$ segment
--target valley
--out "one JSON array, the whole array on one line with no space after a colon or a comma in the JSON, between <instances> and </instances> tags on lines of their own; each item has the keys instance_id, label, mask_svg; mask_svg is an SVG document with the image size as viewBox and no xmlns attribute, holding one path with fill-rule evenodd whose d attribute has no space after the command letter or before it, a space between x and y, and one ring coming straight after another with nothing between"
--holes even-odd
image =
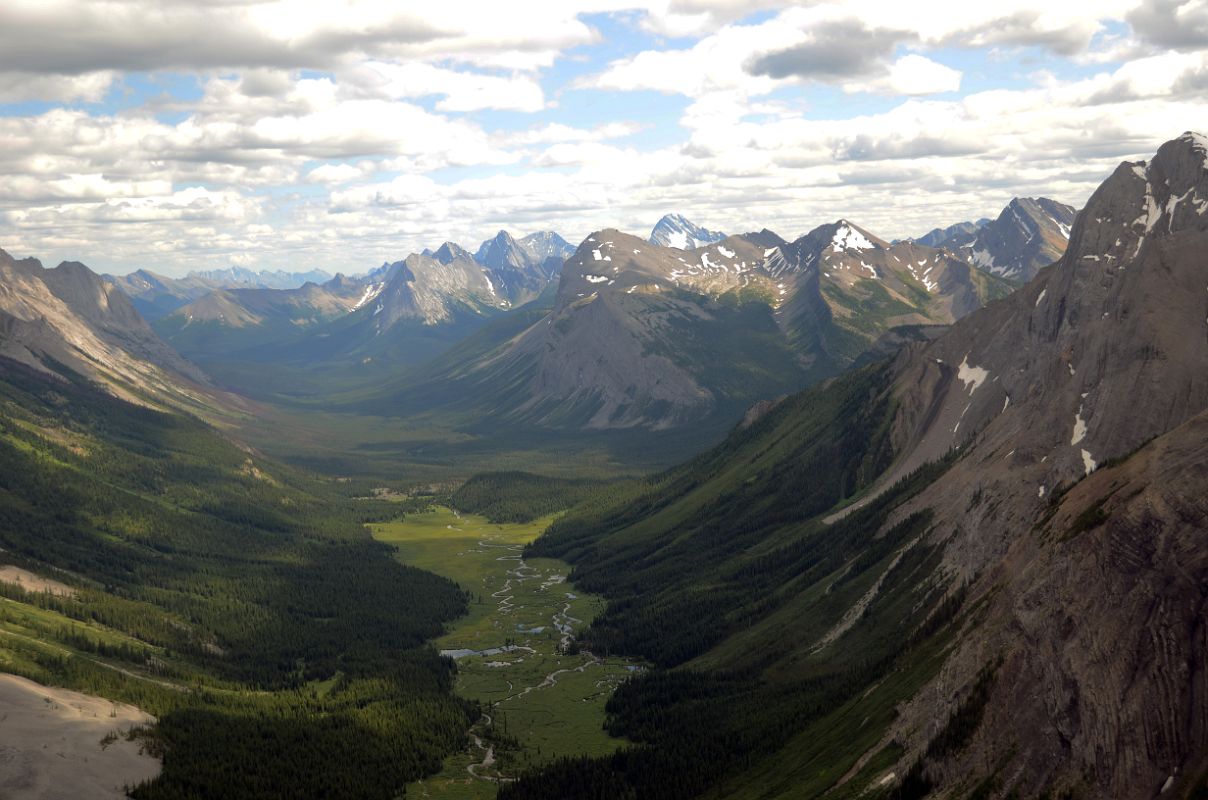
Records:
<instances>
[{"instance_id":1,"label":"valley","mask_svg":"<svg viewBox=\"0 0 1208 800\"><path fill-rule=\"evenodd\" d=\"M1164 127L1197 118L1208 60L1208 19L1191 0L1147 1L1122 9L697 2L612 7L354 3L333 13L324 4L121 0L77 14L52 12L0 11L0 421L0 799L400 800L1206 800L1208 773L1208 136Z\"/></svg>"},{"instance_id":2,"label":"valley","mask_svg":"<svg viewBox=\"0 0 1208 800\"><path fill-rule=\"evenodd\" d=\"M442 771L409 788L414 796L438 798L494 798L497 783L513 780L522 770L563 757L607 755L625 743L604 733L604 705L615 686L641 668L633 659L602 658L578 649L574 642L605 606L602 597L582 593L565 579L569 567L556 559L523 557L523 549L542 533L551 520L547 517L527 524L492 524L482 517L437 508L407 515L403 521L371 525L375 539L395 546L398 560L455 580L469 595L469 612L433 643L459 666L454 692L481 705L482 715L471 729L472 746L448 758Z\"/></svg>"}]
</instances>

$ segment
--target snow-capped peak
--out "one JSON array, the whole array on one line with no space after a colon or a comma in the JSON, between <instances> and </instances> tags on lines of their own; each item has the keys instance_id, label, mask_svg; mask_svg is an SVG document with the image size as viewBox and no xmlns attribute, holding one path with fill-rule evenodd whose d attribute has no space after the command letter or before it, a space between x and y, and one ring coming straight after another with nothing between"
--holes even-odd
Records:
<instances>
[{"instance_id":1,"label":"snow-capped peak","mask_svg":"<svg viewBox=\"0 0 1208 800\"><path fill-rule=\"evenodd\" d=\"M834 252L842 252L846 250L861 250L876 249L876 245L863 234L850 225L846 220L840 220L832 240L832 248Z\"/></svg>"},{"instance_id":2,"label":"snow-capped peak","mask_svg":"<svg viewBox=\"0 0 1208 800\"><path fill-rule=\"evenodd\" d=\"M656 224L649 238L651 244L682 249L691 249L723 240L726 234L700 227L679 214L667 214Z\"/></svg>"}]
</instances>

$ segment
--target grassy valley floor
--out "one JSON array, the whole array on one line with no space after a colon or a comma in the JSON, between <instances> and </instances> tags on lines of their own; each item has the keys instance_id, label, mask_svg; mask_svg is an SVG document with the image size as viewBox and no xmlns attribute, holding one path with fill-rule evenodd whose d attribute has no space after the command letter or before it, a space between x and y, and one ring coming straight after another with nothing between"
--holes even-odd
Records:
<instances>
[{"instance_id":1,"label":"grassy valley floor","mask_svg":"<svg viewBox=\"0 0 1208 800\"><path fill-rule=\"evenodd\" d=\"M407 516L405 521L371 525L375 538L396 546L400 561L453 579L470 594L469 611L435 644L458 661L457 693L482 704L484 714L470 732L465 750L447 759L443 772L409 788L408 796L439 798L491 798L498 782L513 777L525 768L567 755L606 755L625 743L603 732L604 706L616 685L639 667L635 662L614 658L602 659L573 647L574 632L586 626L604 608L603 598L578 592L565 580L570 567L554 559L521 559L521 549L545 529L552 517L525 524L491 524L484 518L443 509Z\"/></svg>"}]
</instances>

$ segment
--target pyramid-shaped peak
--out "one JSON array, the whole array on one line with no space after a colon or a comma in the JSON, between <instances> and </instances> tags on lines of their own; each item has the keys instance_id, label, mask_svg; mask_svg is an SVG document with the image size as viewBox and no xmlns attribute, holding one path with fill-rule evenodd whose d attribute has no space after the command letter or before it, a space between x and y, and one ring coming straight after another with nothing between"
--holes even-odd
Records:
<instances>
[{"instance_id":1,"label":"pyramid-shaped peak","mask_svg":"<svg viewBox=\"0 0 1208 800\"><path fill-rule=\"evenodd\" d=\"M725 234L719 231L712 231L694 223L679 213L670 213L663 216L654 227L649 238L650 243L662 246L674 247L680 249L691 249L725 239Z\"/></svg>"},{"instance_id":2,"label":"pyramid-shaped peak","mask_svg":"<svg viewBox=\"0 0 1208 800\"><path fill-rule=\"evenodd\" d=\"M841 218L835 223L831 239L831 244L836 251L845 250L862 250L881 249L885 246L882 241L861 227Z\"/></svg>"},{"instance_id":3,"label":"pyramid-shaped peak","mask_svg":"<svg viewBox=\"0 0 1208 800\"><path fill-rule=\"evenodd\" d=\"M438 248L430 253L431 257L446 265L459 258L470 257L469 252L454 242L446 241Z\"/></svg>"}]
</instances>

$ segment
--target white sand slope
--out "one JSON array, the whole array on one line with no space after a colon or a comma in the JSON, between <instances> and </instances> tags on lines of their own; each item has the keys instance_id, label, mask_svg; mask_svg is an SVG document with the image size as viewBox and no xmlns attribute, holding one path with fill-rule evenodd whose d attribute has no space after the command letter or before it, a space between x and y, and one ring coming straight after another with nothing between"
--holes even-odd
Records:
<instances>
[{"instance_id":1,"label":"white sand slope","mask_svg":"<svg viewBox=\"0 0 1208 800\"><path fill-rule=\"evenodd\" d=\"M103 748L101 741L109 732L124 732L134 726L154 722L154 718L135 707L68 690L43 686L27 679L0 674L0 796L6 800L72 800L76 798L124 798L123 786L131 786L159 774L160 760L140 752L140 744L120 737Z\"/></svg>"}]
</instances>

